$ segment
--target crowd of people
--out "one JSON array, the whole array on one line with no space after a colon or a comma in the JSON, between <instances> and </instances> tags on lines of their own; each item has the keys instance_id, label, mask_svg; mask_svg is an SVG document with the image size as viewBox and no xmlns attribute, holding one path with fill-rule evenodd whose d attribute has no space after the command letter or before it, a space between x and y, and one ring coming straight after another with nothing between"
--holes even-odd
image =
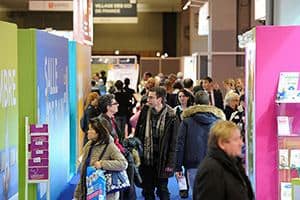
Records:
<instances>
[{"instance_id":1,"label":"crowd of people","mask_svg":"<svg viewBox=\"0 0 300 200\"><path fill-rule=\"evenodd\" d=\"M107 195L107 199L113 199L136 200L135 186L142 188L142 194L146 200L154 200L156 196L164 200L170 199L168 184L169 177L175 176L178 180L183 178L186 182L186 188L180 188L179 195L183 198L188 198L190 191L193 195L193 199L254 199L254 195L248 178L243 167L243 153L245 149L244 142L245 125L244 88L242 79L228 79L223 81L223 89L208 76L196 83L191 79L183 77L183 73L171 74L166 76L161 73L155 76L148 72L144 73L137 92L129 87L131 79L117 80L107 88L105 72L100 72L101 76L95 74L91 82L91 93L87 96L84 113L80 121L81 128L85 134L81 170L81 177L75 192L75 199L85 199L86 192L84 172L87 166L93 166L98 169L111 170L126 170L131 186L124 190ZM101 160L97 159L106 144L109 144L107 154Z\"/></svg>"}]
</instances>

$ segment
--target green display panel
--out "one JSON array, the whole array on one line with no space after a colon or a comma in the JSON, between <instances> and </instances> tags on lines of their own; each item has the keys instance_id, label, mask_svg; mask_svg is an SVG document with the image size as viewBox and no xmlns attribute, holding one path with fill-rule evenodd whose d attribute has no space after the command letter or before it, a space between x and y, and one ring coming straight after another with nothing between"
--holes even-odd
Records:
<instances>
[{"instance_id":1,"label":"green display panel","mask_svg":"<svg viewBox=\"0 0 300 200\"><path fill-rule=\"evenodd\" d=\"M26 30L18 29L18 64L19 68L18 72L19 92L19 103L20 101L19 110L19 152L20 150L19 159L19 183L20 187L19 192L19 199L25 199L26 178L25 173L26 175L25 144L26 143L25 136L25 117L29 117L29 123L33 124L36 123L37 117L37 109L36 80L36 31L32 29L33 30ZM28 199L35 200L36 198L36 184L28 184Z\"/></svg>"},{"instance_id":2,"label":"green display panel","mask_svg":"<svg viewBox=\"0 0 300 200\"><path fill-rule=\"evenodd\" d=\"M17 74L18 70L17 63L17 25L0 21L0 86L0 181L0 200L13 199L18 199L18 173L19 169L18 164L19 163L18 156L18 106L18 81Z\"/></svg>"}]
</instances>

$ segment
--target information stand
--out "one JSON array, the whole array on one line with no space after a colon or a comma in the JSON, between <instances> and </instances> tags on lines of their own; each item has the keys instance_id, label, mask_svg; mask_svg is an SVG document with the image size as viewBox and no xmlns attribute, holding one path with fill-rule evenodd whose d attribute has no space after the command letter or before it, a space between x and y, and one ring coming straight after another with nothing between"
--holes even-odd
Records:
<instances>
[{"instance_id":1,"label":"information stand","mask_svg":"<svg viewBox=\"0 0 300 200\"><path fill-rule=\"evenodd\" d=\"M278 199L283 200L293 200L293 193L298 190L293 190L293 184L297 185L297 181L300 177L300 117L299 115L300 111L300 107L299 84L299 72L281 72L280 74L276 101L278 108L277 124L278 144L278 187L279 195Z\"/></svg>"},{"instance_id":2,"label":"information stand","mask_svg":"<svg viewBox=\"0 0 300 200\"><path fill-rule=\"evenodd\" d=\"M35 183L47 183L47 199L50 199L49 188L50 179L50 175L49 164L50 166L49 157L49 139L48 124L37 125L35 124L28 124L28 118L25 118L26 130L26 142L27 146L26 151L27 152L26 157L27 166L26 169L26 189L28 184ZM27 188L26 190L26 198L27 196Z\"/></svg>"}]
</instances>

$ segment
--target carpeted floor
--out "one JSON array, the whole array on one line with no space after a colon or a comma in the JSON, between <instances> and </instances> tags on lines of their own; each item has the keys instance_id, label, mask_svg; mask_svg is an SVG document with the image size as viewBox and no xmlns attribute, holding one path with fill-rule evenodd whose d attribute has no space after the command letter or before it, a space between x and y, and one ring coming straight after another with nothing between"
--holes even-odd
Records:
<instances>
[{"instance_id":1,"label":"carpeted floor","mask_svg":"<svg viewBox=\"0 0 300 200\"><path fill-rule=\"evenodd\" d=\"M72 200L73 198L73 194L76 186L78 182L80 177L77 175L72 178L68 184L63 188L58 200ZM175 177L173 177L169 179L169 185L168 183L169 190L171 194L171 200L179 200L181 199L179 195L178 186ZM139 188L136 188L137 200L143 200L144 198L141 193L143 191ZM185 199L188 200L192 200L192 196L190 192L189 198ZM157 199L159 199L158 197Z\"/></svg>"},{"instance_id":2,"label":"carpeted floor","mask_svg":"<svg viewBox=\"0 0 300 200\"><path fill-rule=\"evenodd\" d=\"M177 183L175 177L173 177L169 179L169 185L168 183L169 190L171 194L171 200L179 200L181 199L179 195L179 192ZM144 199L141 193L142 190L139 188L136 189L137 196L137 200L142 200ZM190 192L189 197L189 198L185 199L188 200L192 200L192 196ZM157 199L159 199L158 197Z\"/></svg>"}]
</instances>

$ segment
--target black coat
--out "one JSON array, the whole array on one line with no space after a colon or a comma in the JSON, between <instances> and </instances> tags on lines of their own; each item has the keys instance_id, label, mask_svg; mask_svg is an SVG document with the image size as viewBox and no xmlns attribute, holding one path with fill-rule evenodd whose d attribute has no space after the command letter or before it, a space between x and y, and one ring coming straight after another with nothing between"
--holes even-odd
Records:
<instances>
[{"instance_id":1,"label":"black coat","mask_svg":"<svg viewBox=\"0 0 300 200\"><path fill-rule=\"evenodd\" d=\"M195 179L193 193L193 200L253 200L254 196L249 179L246 175L239 159L232 159L224 153L225 152L217 148L211 148L205 158L200 165Z\"/></svg>"},{"instance_id":2,"label":"black coat","mask_svg":"<svg viewBox=\"0 0 300 200\"><path fill-rule=\"evenodd\" d=\"M168 167L173 169L174 170L175 168L175 152L177 133L177 129L179 125L179 122L177 117L173 109L167 105L166 105L168 110L167 111L166 115L164 133L161 137L159 143L160 143L159 156L159 165L154 167L157 167L158 174L159 178L167 178L173 176L174 172L175 171L170 172L166 172L165 169ZM142 110L139 118L137 124L135 132L135 136L139 138L142 143L143 147L144 145L145 134L147 114L148 109L152 109L152 108L146 105L145 105ZM141 164L143 164L144 160L142 155L141 160Z\"/></svg>"},{"instance_id":3,"label":"black coat","mask_svg":"<svg viewBox=\"0 0 300 200\"><path fill-rule=\"evenodd\" d=\"M224 108L223 99L222 94L220 90L213 90L214 96L214 98L215 106L223 110Z\"/></svg>"}]
</instances>

